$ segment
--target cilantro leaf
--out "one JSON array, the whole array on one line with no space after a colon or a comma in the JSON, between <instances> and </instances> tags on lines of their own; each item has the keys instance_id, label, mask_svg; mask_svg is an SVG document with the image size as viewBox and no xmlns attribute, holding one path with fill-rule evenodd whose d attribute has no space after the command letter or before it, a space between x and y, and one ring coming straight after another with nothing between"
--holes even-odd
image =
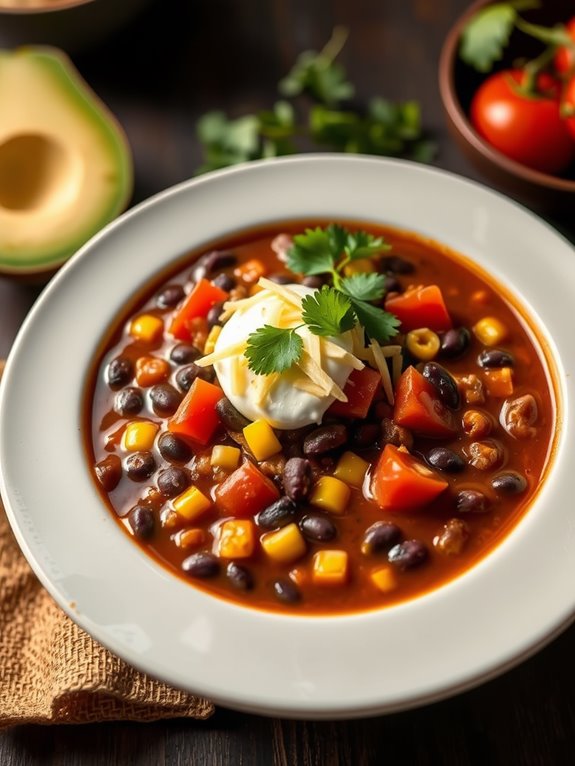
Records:
<instances>
[{"instance_id":1,"label":"cilantro leaf","mask_svg":"<svg viewBox=\"0 0 575 766\"><path fill-rule=\"evenodd\" d=\"M321 336L335 336L353 328L356 322L350 299L338 290L325 285L310 295L305 296L302 300L302 318L311 333Z\"/></svg>"},{"instance_id":2,"label":"cilantro leaf","mask_svg":"<svg viewBox=\"0 0 575 766\"><path fill-rule=\"evenodd\" d=\"M359 231L354 233L348 233L344 251L350 261L365 258L369 258L383 251L389 250L392 246L382 237L374 237L373 235L363 231Z\"/></svg>"},{"instance_id":3,"label":"cilantro leaf","mask_svg":"<svg viewBox=\"0 0 575 766\"><path fill-rule=\"evenodd\" d=\"M375 340L379 343L386 343L393 337L397 335L400 322L394 315L369 303L354 298L350 298L354 310L359 323L363 326L370 338Z\"/></svg>"},{"instance_id":4,"label":"cilantro leaf","mask_svg":"<svg viewBox=\"0 0 575 766\"><path fill-rule=\"evenodd\" d=\"M306 229L305 233L293 236L293 245L287 252L287 264L289 269L297 274L315 275L330 272L333 268L339 253L334 251L335 241L339 235L332 231L318 227L314 229Z\"/></svg>"},{"instance_id":5,"label":"cilantro leaf","mask_svg":"<svg viewBox=\"0 0 575 766\"><path fill-rule=\"evenodd\" d=\"M248 336L246 349L244 353L248 361L248 367L257 374L270 374L276 372L280 373L290 368L300 359L303 348L302 338L292 329L277 328L270 325L264 325Z\"/></svg>"},{"instance_id":6,"label":"cilantro leaf","mask_svg":"<svg viewBox=\"0 0 575 766\"><path fill-rule=\"evenodd\" d=\"M222 112L216 111L205 114L198 122L197 127L198 138L204 146L204 165L197 171L200 173L255 159L260 156L259 119L253 115L248 115L231 120Z\"/></svg>"},{"instance_id":7,"label":"cilantro leaf","mask_svg":"<svg viewBox=\"0 0 575 766\"><path fill-rule=\"evenodd\" d=\"M359 273L345 278L341 281L340 288L343 292L352 298L363 301L374 301L381 300L385 292L385 275L374 273Z\"/></svg>"},{"instance_id":8,"label":"cilantro leaf","mask_svg":"<svg viewBox=\"0 0 575 766\"><path fill-rule=\"evenodd\" d=\"M502 59L503 51L507 44L516 21L518 10L535 7L537 3L519 0L515 2L496 3L477 12L466 25L462 33L460 52L461 59L480 72L489 72L494 62Z\"/></svg>"}]
</instances>

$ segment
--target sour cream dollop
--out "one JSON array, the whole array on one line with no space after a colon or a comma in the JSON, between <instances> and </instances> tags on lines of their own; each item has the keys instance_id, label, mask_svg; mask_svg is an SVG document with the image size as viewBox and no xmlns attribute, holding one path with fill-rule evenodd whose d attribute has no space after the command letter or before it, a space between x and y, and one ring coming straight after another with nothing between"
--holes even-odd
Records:
<instances>
[{"instance_id":1,"label":"sour cream dollop","mask_svg":"<svg viewBox=\"0 0 575 766\"><path fill-rule=\"evenodd\" d=\"M282 373L262 399L260 392L263 378L249 369L247 359L242 353L226 357L213 363L220 384L226 396L238 411L250 420L265 419L272 427L280 429L295 429L319 422L335 397L331 395L316 395L295 386L305 375L297 368L292 368ZM249 335L267 324L277 327L292 327L300 322L293 322L293 313L297 308L288 306L282 297L270 290L260 292L260 300L243 310L239 309L224 324L213 351L217 353L246 340ZM335 359L322 352L319 363L330 378L342 389L355 366L347 359ZM353 343L349 333L327 339L351 354ZM289 284L284 287L301 296L312 294L314 290L301 285ZM310 334L306 327L295 330L303 338ZM288 315L288 322L283 319L282 314Z\"/></svg>"}]
</instances>

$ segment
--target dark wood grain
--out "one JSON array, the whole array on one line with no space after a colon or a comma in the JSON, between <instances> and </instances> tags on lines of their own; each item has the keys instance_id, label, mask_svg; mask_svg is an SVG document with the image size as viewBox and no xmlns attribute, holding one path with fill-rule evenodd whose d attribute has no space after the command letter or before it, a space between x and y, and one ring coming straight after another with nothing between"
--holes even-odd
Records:
<instances>
[{"instance_id":1,"label":"dark wood grain","mask_svg":"<svg viewBox=\"0 0 575 766\"><path fill-rule=\"evenodd\" d=\"M346 24L351 34L342 58L358 88L359 101L377 93L392 98L416 98L422 105L425 123L440 142L439 166L475 178L475 174L446 135L436 81L439 50L448 27L466 5L466 0L217 0L187 3L176 0L156 0L139 18L100 48L73 57L81 72L116 113L124 125L134 151L136 174L134 203L192 175L200 160L193 127L198 116L208 109L223 108L235 115L273 103L277 81L285 72L299 50L323 46L335 24ZM0 766L89 766L96 765L174 766L178 764L269 766L365 766L373 764L414 764L418 766L557 765L575 762L575 629L570 629L536 656L496 680L449 700L401 714L357 721L312 723L274 720L219 709L209 722L198 723L180 720L144 725L123 723L62 727L20 727L0 735ZM0 356L6 353L38 290L0 280ZM562 222L568 234L575 235L574 223Z\"/></svg>"}]
</instances>

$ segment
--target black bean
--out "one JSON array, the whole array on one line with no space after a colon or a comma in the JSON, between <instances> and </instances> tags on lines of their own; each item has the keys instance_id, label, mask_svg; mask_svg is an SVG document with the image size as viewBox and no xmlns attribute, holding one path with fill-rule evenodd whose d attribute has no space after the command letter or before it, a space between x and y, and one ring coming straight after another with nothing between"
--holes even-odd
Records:
<instances>
[{"instance_id":1,"label":"black bean","mask_svg":"<svg viewBox=\"0 0 575 766\"><path fill-rule=\"evenodd\" d=\"M484 350L480 353L477 360L479 365L484 368L491 368L514 367L514 359L511 354L503 350L493 348Z\"/></svg>"},{"instance_id":2,"label":"black bean","mask_svg":"<svg viewBox=\"0 0 575 766\"><path fill-rule=\"evenodd\" d=\"M101 485L106 492L111 492L118 484L122 475L122 467L120 458L116 455L110 454L96 464L95 469L96 476Z\"/></svg>"},{"instance_id":3,"label":"black bean","mask_svg":"<svg viewBox=\"0 0 575 766\"><path fill-rule=\"evenodd\" d=\"M181 565L182 570L192 577L204 579L212 578L218 575L220 570L220 564L218 560L213 554L205 552L197 552L184 559Z\"/></svg>"},{"instance_id":4,"label":"black bean","mask_svg":"<svg viewBox=\"0 0 575 766\"><path fill-rule=\"evenodd\" d=\"M232 277L226 274L222 273L217 276L212 280L212 284L229 293L236 285L236 280Z\"/></svg>"},{"instance_id":5,"label":"black bean","mask_svg":"<svg viewBox=\"0 0 575 766\"><path fill-rule=\"evenodd\" d=\"M273 587L276 597L281 601L288 603L294 603L299 601L301 597L299 589L292 581L285 579L279 579L274 582Z\"/></svg>"},{"instance_id":6,"label":"black bean","mask_svg":"<svg viewBox=\"0 0 575 766\"><path fill-rule=\"evenodd\" d=\"M226 571L226 575L231 584L238 590L243 591L247 591L253 589L254 585L254 579L252 573L247 568L232 561L228 565Z\"/></svg>"},{"instance_id":7,"label":"black bean","mask_svg":"<svg viewBox=\"0 0 575 766\"><path fill-rule=\"evenodd\" d=\"M392 256L383 257L382 262L381 262L383 270L396 274L412 274L415 270L415 266L409 261L399 256Z\"/></svg>"},{"instance_id":8,"label":"black bean","mask_svg":"<svg viewBox=\"0 0 575 766\"><path fill-rule=\"evenodd\" d=\"M383 417L381 423L381 444L391 444L397 447L405 446L410 451L414 441L412 433L406 427L397 425L391 418Z\"/></svg>"},{"instance_id":9,"label":"black bean","mask_svg":"<svg viewBox=\"0 0 575 766\"><path fill-rule=\"evenodd\" d=\"M458 492L456 496L456 507L458 512L463 513L479 513L479 514L487 512L489 504L489 500L484 493L478 490L470 489L466 489Z\"/></svg>"},{"instance_id":10,"label":"black bean","mask_svg":"<svg viewBox=\"0 0 575 766\"><path fill-rule=\"evenodd\" d=\"M327 517L316 514L310 514L303 517L299 523L299 526L304 537L313 542L328 542L334 539L337 534L337 529L334 523Z\"/></svg>"},{"instance_id":11,"label":"black bean","mask_svg":"<svg viewBox=\"0 0 575 766\"><path fill-rule=\"evenodd\" d=\"M154 518L152 510L149 507L141 505L135 505L130 511L127 518L130 527L134 535L139 539L146 540L152 536L154 531Z\"/></svg>"},{"instance_id":12,"label":"black bean","mask_svg":"<svg viewBox=\"0 0 575 766\"><path fill-rule=\"evenodd\" d=\"M449 473L454 473L461 472L466 466L466 461L457 453L445 447L434 447L427 453L426 458L427 462L433 467L439 470Z\"/></svg>"},{"instance_id":13,"label":"black bean","mask_svg":"<svg viewBox=\"0 0 575 766\"><path fill-rule=\"evenodd\" d=\"M190 278L193 282L197 282L201 279L205 278L210 273L216 270L220 270L233 265L237 262L237 257L234 253L227 251L213 251L200 257L194 265L190 274Z\"/></svg>"},{"instance_id":14,"label":"black bean","mask_svg":"<svg viewBox=\"0 0 575 766\"><path fill-rule=\"evenodd\" d=\"M156 462L151 452L147 451L133 452L126 460L126 472L129 478L135 481L140 482L150 477L154 472L156 468Z\"/></svg>"},{"instance_id":15,"label":"black bean","mask_svg":"<svg viewBox=\"0 0 575 766\"><path fill-rule=\"evenodd\" d=\"M377 554L389 550L389 548L399 542L402 536L402 531L396 524L384 521L380 521L374 523L365 531L361 546L361 552L365 555Z\"/></svg>"},{"instance_id":16,"label":"black bean","mask_svg":"<svg viewBox=\"0 0 575 766\"><path fill-rule=\"evenodd\" d=\"M307 455L320 455L343 446L348 441L348 434L346 426L341 424L335 424L333 425L325 426L315 429L305 437L303 444L303 452Z\"/></svg>"},{"instance_id":17,"label":"black bean","mask_svg":"<svg viewBox=\"0 0 575 766\"><path fill-rule=\"evenodd\" d=\"M325 283L324 278L318 275L313 275L311 276L307 276L302 279L302 285L315 289L319 289Z\"/></svg>"},{"instance_id":18,"label":"black bean","mask_svg":"<svg viewBox=\"0 0 575 766\"><path fill-rule=\"evenodd\" d=\"M413 539L402 542L394 546L388 553L388 561L396 566L403 571L417 567L424 563L428 557L428 550L424 543L418 540Z\"/></svg>"},{"instance_id":19,"label":"black bean","mask_svg":"<svg viewBox=\"0 0 575 766\"><path fill-rule=\"evenodd\" d=\"M193 363L180 368L175 375L175 381L182 392L187 392L197 377L207 380L213 376L212 372L206 368L199 367L199 366L192 362Z\"/></svg>"},{"instance_id":20,"label":"black bean","mask_svg":"<svg viewBox=\"0 0 575 766\"><path fill-rule=\"evenodd\" d=\"M215 407L219 420L227 430L235 432L241 432L246 426L250 424L250 421L241 414L231 403L226 397L222 397L218 402Z\"/></svg>"},{"instance_id":21,"label":"black bean","mask_svg":"<svg viewBox=\"0 0 575 766\"><path fill-rule=\"evenodd\" d=\"M175 389L170 383L161 383L153 386L150 390L150 397L153 409L156 414L162 417L168 416L174 414L182 400L182 394Z\"/></svg>"},{"instance_id":22,"label":"black bean","mask_svg":"<svg viewBox=\"0 0 575 766\"><path fill-rule=\"evenodd\" d=\"M185 292L182 286L178 284L169 284L161 289L156 295L155 301L157 306L160 308L171 308L176 306L185 296Z\"/></svg>"},{"instance_id":23,"label":"black bean","mask_svg":"<svg viewBox=\"0 0 575 766\"><path fill-rule=\"evenodd\" d=\"M498 493L508 495L518 494L524 492L527 487L527 480L520 474L513 471L509 471L498 474L491 479L491 485Z\"/></svg>"},{"instance_id":24,"label":"black bean","mask_svg":"<svg viewBox=\"0 0 575 766\"><path fill-rule=\"evenodd\" d=\"M188 364L195 361L201 354L199 350L193 345L181 343L174 346L170 353L170 360L179 365Z\"/></svg>"},{"instance_id":25,"label":"black bean","mask_svg":"<svg viewBox=\"0 0 575 766\"><path fill-rule=\"evenodd\" d=\"M129 416L138 414L144 406L144 399L140 389L133 387L128 387L118 392L115 397L114 402L114 408L115 412L122 416Z\"/></svg>"},{"instance_id":26,"label":"black bean","mask_svg":"<svg viewBox=\"0 0 575 766\"><path fill-rule=\"evenodd\" d=\"M466 351L470 343L471 336L469 330L464 327L447 330L441 338L440 355L445 358L451 359L455 359L463 355Z\"/></svg>"},{"instance_id":27,"label":"black bean","mask_svg":"<svg viewBox=\"0 0 575 766\"><path fill-rule=\"evenodd\" d=\"M403 292L403 287L397 277L392 274L386 274L384 277L384 289L386 293L399 293Z\"/></svg>"},{"instance_id":28,"label":"black bean","mask_svg":"<svg viewBox=\"0 0 575 766\"><path fill-rule=\"evenodd\" d=\"M268 279L277 284L290 284L294 282L294 278L293 275L284 273L275 273L268 276Z\"/></svg>"},{"instance_id":29,"label":"black bean","mask_svg":"<svg viewBox=\"0 0 575 766\"><path fill-rule=\"evenodd\" d=\"M293 521L297 509L295 504L289 497L283 496L259 513L256 520L259 526L264 529L274 529L282 527Z\"/></svg>"},{"instance_id":30,"label":"black bean","mask_svg":"<svg viewBox=\"0 0 575 766\"><path fill-rule=\"evenodd\" d=\"M180 467L174 466L170 466L159 473L157 480L157 486L160 492L167 498L173 498L185 491L191 483L189 472Z\"/></svg>"},{"instance_id":31,"label":"black bean","mask_svg":"<svg viewBox=\"0 0 575 766\"><path fill-rule=\"evenodd\" d=\"M377 442L381 435L381 426L374 423L360 423L353 428L352 433L352 441L354 445L359 448L364 448L375 447Z\"/></svg>"},{"instance_id":32,"label":"black bean","mask_svg":"<svg viewBox=\"0 0 575 766\"><path fill-rule=\"evenodd\" d=\"M134 374L132 361L129 358L120 356L113 359L109 364L106 373L107 382L110 388L115 389L123 386L130 382Z\"/></svg>"},{"instance_id":33,"label":"black bean","mask_svg":"<svg viewBox=\"0 0 575 766\"><path fill-rule=\"evenodd\" d=\"M184 441L173 434L166 431L159 436L158 441L158 448L162 457L169 462L184 463L188 462L191 458L193 454L192 450Z\"/></svg>"},{"instance_id":34,"label":"black bean","mask_svg":"<svg viewBox=\"0 0 575 766\"><path fill-rule=\"evenodd\" d=\"M431 383L436 390L442 403L452 409L457 409L460 405L460 394L455 380L445 368L435 362L427 362L424 366L422 372L423 376Z\"/></svg>"},{"instance_id":35,"label":"black bean","mask_svg":"<svg viewBox=\"0 0 575 766\"><path fill-rule=\"evenodd\" d=\"M223 310L223 300L222 302L218 302L213 305L208 312L206 319L209 327L221 324L219 318Z\"/></svg>"},{"instance_id":36,"label":"black bean","mask_svg":"<svg viewBox=\"0 0 575 766\"><path fill-rule=\"evenodd\" d=\"M307 459L299 457L292 457L285 463L283 474L283 486L286 494L293 502L301 502L307 498L311 489L313 477L311 463Z\"/></svg>"}]
</instances>

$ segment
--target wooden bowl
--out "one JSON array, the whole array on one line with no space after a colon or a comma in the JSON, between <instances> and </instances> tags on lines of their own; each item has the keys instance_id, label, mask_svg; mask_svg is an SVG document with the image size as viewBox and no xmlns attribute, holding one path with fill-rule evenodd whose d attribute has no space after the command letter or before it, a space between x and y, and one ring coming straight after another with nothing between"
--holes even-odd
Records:
<instances>
[{"instance_id":1,"label":"wooden bowl","mask_svg":"<svg viewBox=\"0 0 575 766\"><path fill-rule=\"evenodd\" d=\"M561 213L573 212L575 208L575 168L573 164L565 175L555 176L529 168L507 157L489 144L479 135L469 120L468 111L473 95L481 83L488 75L477 72L460 59L458 53L462 30L473 15L482 8L490 4L492 0L478 0L457 20L449 32L442 49L439 66L439 87L450 133L466 156L481 174L493 184L512 196L544 212ZM521 14L528 20L546 25L566 20L573 16L574 9L572 0L552 0L539 9ZM540 44L524 35L514 32L502 60L496 64L493 71L508 68L516 58L534 57L540 49Z\"/></svg>"}]
</instances>

